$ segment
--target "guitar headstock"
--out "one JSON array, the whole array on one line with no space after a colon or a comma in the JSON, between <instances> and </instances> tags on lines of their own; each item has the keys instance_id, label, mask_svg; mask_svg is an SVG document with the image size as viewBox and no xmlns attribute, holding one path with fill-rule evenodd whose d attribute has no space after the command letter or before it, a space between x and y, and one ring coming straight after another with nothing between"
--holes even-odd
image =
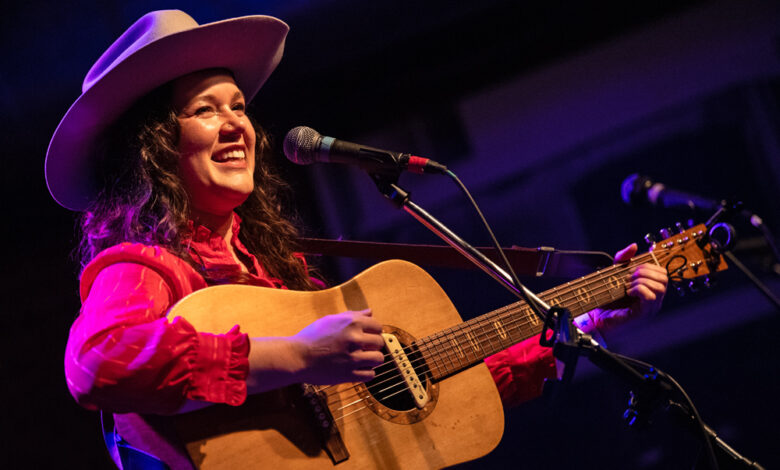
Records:
<instances>
[{"instance_id":1,"label":"guitar headstock","mask_svg":"<svg viewBox=\"0 0 780 470\"><path fill-rule=\"evenodd\" d=\"M710 280L709 276L713 273L727 269L727 265L723 257L715 248L709 237L708 229L704 223L672 235L665 233L668 237L661 241L653 244L651 255L666 269L671 282L678 285L683 284L693 290L696 286L696 279L702 278L705 286L709 285Z\"/></svg>"}]
</instances>

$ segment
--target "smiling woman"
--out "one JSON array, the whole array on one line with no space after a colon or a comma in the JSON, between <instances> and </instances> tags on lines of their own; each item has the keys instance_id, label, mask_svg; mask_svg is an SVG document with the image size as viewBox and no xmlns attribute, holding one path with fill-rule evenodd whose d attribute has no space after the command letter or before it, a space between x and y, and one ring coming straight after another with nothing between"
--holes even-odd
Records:
<instances>
[{"instance_id":1,"label":"smiling woman","mask_svg":"<svg viewBox=\"0 0 780 470\"><path fill-rule=\"evenodd\" d=\"M297 229L281 212L280 195L285 186L271 169L268 138L245 114L246 106L280 61L287 27L281 20L264 16L250 16L201 25L181 11L152 11L129 28L101 57L86 77L82 94L66 114L52 138L46 160L46 177L52 197L67 208L82 211L80 252L83 268L80 279L81 310L71 329L65 355L67 385L78 403L114 419L106 428L106 442L119 468L133 468L140 461L155 468L191 469L195 465L163 415L182 413L213 404L243 405L249 395L275 390L269 395L258 395L274 415L280 415L276 399L282 388L294 384L353 384L372 381L385 360L383 327L368 308L333 302L335 312L306 302L310 316L300 325L278 315L282 302L252 305L251 315L298 327L277 337L277 329L260 329L252 338L229 315L238 297L222 298L207 310L206 318L227 319L218 329L196 328L185 313L169 315L185 296L215 284L242 284L279 289L317 290L323 283L311 277L303 257L294 251ZM556 372L550 351L533 340L512 346L486 360L506 404L538 396L543 380ZM631 308L605 311L592 318L606 326L657 310L665 288L665 272L653 266L638 266L626 288L637 300ZM594 323L587 314L581 328L591 331ZM490 395L497 400L492 381L488 380Z\"/></svg>"},{"instance_id":2,"label":"smiling woman","mask_svg":"<svg viewBox=\"0 0 780 470\"><path fill-rule=\"evenodd\" d=\"M255 131L245 112L246 105L243 94L238 88L232 76L227 71L209 70L196 72L175 80L173 84L173 105L176 110L180 131L178 150L180 154L180 174L186 190L191 198L192 208L199 213L214 215L230 214L234 208L240 205L254 189L253 175L255 164Z\"/></svg>"}]
</instances>

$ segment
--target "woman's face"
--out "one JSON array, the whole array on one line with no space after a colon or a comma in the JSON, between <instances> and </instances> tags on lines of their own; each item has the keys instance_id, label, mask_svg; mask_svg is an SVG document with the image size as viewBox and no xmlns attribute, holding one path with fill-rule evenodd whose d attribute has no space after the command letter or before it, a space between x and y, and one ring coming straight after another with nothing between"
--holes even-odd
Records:
<instances>
[{"instance_id":1,"label":"woman's face","mask_svg":"<svg viewBox=\"0 0 780 470\"><path fill-rule=\"evenodd\" d=\"M190 196L193 209L215 215L227 214L245 201L254 188L253 174L255 163L255 130L245 114L245 99L231 75L223 71L208 70L186 75L173 82L173 102L180 127L178 147L180 158L179 172L186 190Z\"/></svg>"}]
</instances>

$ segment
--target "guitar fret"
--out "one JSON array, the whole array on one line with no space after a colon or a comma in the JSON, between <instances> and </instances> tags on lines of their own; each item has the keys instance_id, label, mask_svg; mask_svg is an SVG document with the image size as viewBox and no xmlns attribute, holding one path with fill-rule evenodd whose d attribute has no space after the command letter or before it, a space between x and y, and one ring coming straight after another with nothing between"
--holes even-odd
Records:
<instances>
[{"instance_id":1,"label":"guitar fret","mask_svg":"<svg viewBox=\"0 0 780 470\"><path fill-rule=\"evenodd\" d=\"M513 344L515 344L520 341L522 341L522 332L520 329L520 321L518 320L521 316L516 314L518 319L516 319L511 318L513 312L509 311L511 312L507 312L510 318L508 332L509 330L511 340Z\"/></svg>"},{"instance_id":2,"label":"guitar fret","mask_svg":"<svg viewBox=\"0 0 780 470\"><path fill-rule=\"evenodd\" d=\"M458 370L458 366L455 362L452 357L454 354L455 359L458 359L457 355L457 351L452 348L452 340L450 337L448 341L444 340L441 342L446 343L445 350L447 354L447 358L450 362L452 364L452 368L447 372L449 373ZM450 329L445 330L446 334L445 336L452 336L452 328L448 328Z\"/></svg>"},{"instance_id":3,"label":"guitar fret","mask_svg":"<svg viewBox=\"0 0 780 470\"><path fill-rule=\"evenodd\" d=\"M528 318L529 324L534 325L534 326L541 323L539 319L530 307L526 305L527 306L524 306L522 310L526 317Z\"/></svg>"},{"instance_id":4,"label":"guitar fret","mask_svg":"<svg viewBox=\"0 0 780 470\"><path fill-rule=\"evenodd\" d=\"M435 377L441 375L441 366L439 362L438 356L432 349L431 341L424 338L421 343L418 347L426 363L430 372L431 376ZM430 358L431 362L428 362L427 358ZM425 348L425 352L423 352L423 347ZM433 367L435 367L435 371L434 372Z\"/></svg>"},{"instance_id":5,"label":"guitar fret","mask_svg":"<svg viewBox=\"0 0 780 470\"><path fill-rule=\"evenodd\" d=\"M458 361L458 365L462 365L461 359L464 353L461 347L456 335L454 334L449 337L450 350L454 352L454 358Z\"/></svg>"},{"instance_id":6,"label":"guitar fret","mask_svg":"<svg viewBox=\"0 0 780 470\"><path fill-rule=\"evenodd\" d=\"M433 353L433 356L437 365L438 371L439 376L443 376L446 372L447 368L445 361L441 357L439 353L438 348L436 348ZM435 347L437 343L431 343L431 347Z\"/></svg>"},{"instance_id":7,"label":"guitar fret","mask_svg":"<svg viewBox=\"0 0 780 470\"><path fill-rule=\"evenodd\" d=\"M476 353L481 353L485 348L485 347L479 337L479 335L473 326L467 334L468 339L471 344L471 348L474 352L475 359L480 355Z\"/></svg>"},{"instance_id":8,"label":"guitar fret","mask_svg":"<svg viewBox=\"0 0 780 470\"><path fill-rule=\"evenodd\" d=\"M467 358L470 351L468 347L468 341L464 337L463 330L463 326L459 325L456 333L452 337L454 346L457 353L457 357L459 364L459 368L463 367L465 364L469 364L471 361Z\"/></svg>"},{"instance_id":9,"label":"guitar fret","mask_svg":"<svg viewBox=\"0 0 780 470\"><path fill-rule=\"evenodd\" d=\"M437 365L438 372L437 373L437 377L445 376L446 372L446 364L441 356L441 351L439 338L441 337L441 333L437 333L424 339L428 341L428 348L430 356L435 359L433 360Z\"/></svg>"},{"instance_id":10,"label":"guitar fret","mask_svg":"<svg viewBox=\"0 0 780 470\"><path fill-rule=\"evenodd\" d=\"M461 330L458 342L468 363L471 363L479 357L478 353L481 349L475 339L472 328L467 325L463 325L460 329ZM469 358L469 355L473 355L473 358Z\"/></svg>"},{"instance_id":11,"label":"guitar fret","mask_svg":"<svg viewBox=\"0 0 780 470\"><path fill-rule=\"evenodd\" d=\"M524 312L524 317L528 319L528 321L518 322L518 329L520 333L520 337L524 339L541 330L542 321L541 321L531 307L524 303L521 310Z\"/></svg>"},{"instance_id":12,"label":"guitar fret","mask_svg":"<svg viewBox=\"0 0 780 470\"><path fill-rule=\"evenodd\" d=\"M443 357L441 345L443 344L441 340L437 339L438 340L433 343L436 348L436 355L437 361L440 365L440 376L444 376L448 374L451 366L447 364L447 358Z\"/></svg>"},{"instance_id":13,"label":"guitar fret","mask_svg":"<svg viewBox=\"0 0 780 470\"><path fill-rule=\"evenodd\" d=\"M481 324L477 320L476 325L472 326L471 331L471 340L473 341L472 346L474 350L475 354L477 358L485 351L491 351L492 349L489 337L484 337L481 331L482 331Z\"/></svg>"},{"instance_id":14,"label":"guitar fret","mask_svg":"<svg viewBox=\"0 0 780 470\"><path fill-rule=\"evenodd\" d=\"M476 333L475 336L480 345L482 350L489 352L494 350L493 342L491 338L490 333L486 333L484 326L483 319L478 318L475 325L472 330L472 331Z\"/></svg>"},{"instance_id":15,"label":"guitar fret","mask_svg":"<svg viewBox=\"0 0 780 470\"><path fill-rule=\"evenodd\" d=\"M490 353L494 353L503 349L504 349L503 345L498 335L494 334L493 330L490 323L489 318L479 322L481 332L483 337L487 339ZM494 344L494 338L497 343L497 348Z\"/></svg>"},{"instance_id":16,"label":"guitar fret","mask_svg":"<svg viewBox=\"0 0 780 470\"><path fill-rule=\"evenodd\" d=\"M478 344L478 348L482 351L484 351L483 355L488 355L503 349L500 340L498 342L498 348L494 343L494 336L498 341L498 336L493 334L489 324L489 318L478 317L469 321L470 326L475 340ZM486 325L488 329L486 332Z\"/></svg>"},{"instance_id":17,"label":"guitar fret","mask_svg":"<svg viewBox=\"0 0 780 470\"><path fill-rule=\"evenodd\" d=\"M444 370L443 375L446 375L450 373L450 371L454 370L454 364L450 356L450 352L448 347L445 343L446 330L440 334L439 338L437 338L439 347L439 354L444 364Z\"/></svg>"},{"instance_id":18,"label":"guitar fret","mask_svg":"<svg viewBox=\"0 0 780 470\"><path fill-rule=\"evenodd\" d=\"M501 351L507 347L504 343L508 336L506 329L503 322L500 318L498 318L491 321L491 324L496 333L496 336L498 340Z\"/></svg>"}]
</instances>

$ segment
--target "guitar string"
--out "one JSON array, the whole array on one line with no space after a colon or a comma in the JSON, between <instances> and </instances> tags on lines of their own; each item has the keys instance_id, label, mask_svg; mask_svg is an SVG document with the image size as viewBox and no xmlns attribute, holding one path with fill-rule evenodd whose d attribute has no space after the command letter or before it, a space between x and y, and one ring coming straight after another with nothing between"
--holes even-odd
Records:
<instances>
[{"instance_id":1,"label":"guitar string","mask_svg":"<svg viewBox=\"0 0 780 470\"><path fill-rule=\"evenodd\" d=\"M467 357L462 351L460 344L439 349L431 354L430 350L440 346L443 342L439 341L439 345L434 344L439 340L444 340L467 330L466 335L475 331L477 340L483 341L486 339L492 350L494 338L499 345L496 351L502 350L507 347L502 340L500 333L492 331L492 325L488 325L489 332L485 332L485 326L497 317L512 315L529 308L524 302L518 302L481 316L464 323L454 328L447 329L431 338L423 338L412 343L424 354L421 350L423 346L427 347L430 355L442 356L442 352L446 353L446 359L456 367L452 369L445 364L446 374L451 373L464 367L460 357ZM560 305L576 298L578 304L583 303L579 298L583 294L575 292L587 287L595 282L601 283L601 287L597 289L586 289L591 292L585 297L586 302L591 298L597 298L604 294L602 286L606 286L606 292L609 292L610 297L609 301L615 300L612 291L618 290L616 282L612 281L605 284L603 281L612 277L619 277L638 265L643 264L648 256L644 254L634 258L627 264L617 265L598 271L573 282L574 286L568 283L562 287L555 288L541 295L544 297L551 292L556 293L552 297L558 297ZM502 323L504 329L514 328L521 330L531 324L538 326L539 320L534 317L530 319L514 319L510 318L509 322ZM401 376L394 367L390 371L383 372L373 379L371 387L375 388ZM399 381L373 393L377 394L385 392L395 387L404 385L406 381ZM425 361L425 356L411 362L414 367ZM374 381L386 374L393 374L379 383ZM572 299L562 299L573 292L575 293ZM509 334L512 345L518 343ZM377 397L377 399L385 399L396 394L394 393L385 397ZM451 351L455 351L456 361L452 359ZM431 364L438 369L442 368L440 364ZM621 290L625 291L626 284L621 284ZM321 390L325 391L331 386L326 386ZM539 331L532 331L529 337ZM482 333L476 332L476 328L480 329ZM389 364L389 361L377 367ZM467 361L465 366L472 364ZM626 297L624 294L618 298ZM659 262L654 256L654 261ZM475 353L474 360L478 357ZM525 335L525 331L519 331ZM430 366L429 371L433 373ZM427 339L429 344L425 344ZM435 362L437 358L432 358ZM406 390L402 388L400 392Z\"/></svg>"},{"instance_id":2,"label":"guitar string","mask_svg":"<svg viewBox=\"0 0 780 470\"><path fill-rule=\"evenodd\" d=\"M360 411L369 408L365 406L354 410L340 417L335 419L336 421L344 419ZM337 409L336 411L340 411L349 407L360 403L365 400L361 398L350 403ZM403 392L407 390L402 389L385 397L375 397L376 400L383 400ZM620 270L617 271L618 274L622 274L633 268L630 262L622 271ZM488 316L491 312L489 313L477 318L483 319L477 322L477 324L484 323L484 319L482 318ZM360 395L356 388L358 385L353 385L352 388L357 392L356 395ZM669 255L670 260L674 258L675 254L671 253ZM653 257L657 264L659 260L654 256ZM393 387L391 386L381 391L385 391L388 389ZM525 324L526 325L530 323L530 321L526 321ZM507 310L506 307L498 310ZM636 263L636 265L642 264L644 263ZM602 280L607 277L601 277ZM480 328L483 326L479 324ZM464 367L461 364L460 367ZM504 313L509 313L507 312L501 312ZM613 273L609 275L614 275Z\"/></svg>"},{"instance_id":3,"label":"guitar string","mask_svg":"<svg viewBox=\"0 0 780 470\"><path fill-rule=\"evenodd\" d=\"M565 305L570 304L572 300L577 302L571 308L579 308L584 312L596 306L605 304L625 297L625 292L616 298L613 293L619 290L625 291L626 284L618 284L620 277L637 265L644 264L644 259L635 258L634 262L627 265L619 265L620 269L607 269L602 272L597 272L591 277L596 279L581 279L568 284L543 293L541 297L554 300L559 305ZM465 322L460 325L443 331L431 336L415 341L416 345L427 346L431 343L434 347L449 339L458 339L455 335L472 332L487 338L489 343L493 343L494 338L503 350L508 346L503 343L501 335L496 336L491 333L485 333L485 327L492 331L495 327L489 323L497 319L504 320L507 314L531 314L530 308L523 302L518 302ZM536 326L540 326L540 320L535 317L531 317L522 326L532 323ZM504 328L516 326L517 321L511 320L507 323L503 324ZM600 283L598 288L589 288L594 283ZM591 299L597 300L592 307L590 303ZM666 257L672 258L675 253L669 253ZM609 294L609 299L604 299L605 294ZM584 296L581 290L586 291ZM482 333L476 332L478 328ZM511 339L513 345L515 340Z\"/></svg>"},{"instance_id":4,"label":"guitar string","mask_svg":"<svg viewBox=\"0 0 780 470\"><path fill-rule=\"evenodd\" d=\"M476 338L483 342L486 338L492 350L494 338L500 347L497 351L505 349L507 347L501 339L500 333L491 331L493 329L489 327L489 332L485 332L484 328L486 324L495 319L496 316L507 316L516 313L521 310L527 309L527 305L523 301L513 305L507 306L479 317L471 320L455 328L451 328L434 338L433 341L460 333L466 329L470 330L467 333L474 331L479 328L481 333L476 332ZM616 265L619 269L612 269L608 268L603 271L598 271L589 276L597 279L590 279L588 283L592 284L595 282L600 282L607 287L607 292L610 292L610 301L615 300L610 291L617 290L615 281L605 284L602 281L611 277L623 275L637 265L644 264L644 260L637 256L633 261L623 265ZM405 385L405 381L399 381L379 390L372 390L371 393L379 400L383 400L405 391L403 387L398 391L385 396L379 395L396 387ZM525 318L517 319L512 319L504 324L504 328L520 327L516 329L521 329L532 323L537 327L539 322L535 317L531 320ZM459 344L455 347L447 347L442 349L447 354L447 358L454 366L456 362L452 360L450 352L454 350L456 355L457 363L456 368L449 373L464 367L460 357L466 357L462 354L458 354ZM394 367L393 369L379 374L372 382L383 375L392 374L392 376L382 381L373 383L370 388L375 388L400 377L398 370ZM583 289L583 287L576 287L587 283L583 282L586 278L582 278L575 282L576 286L567 285L568 289L556 288L551 291L560 290L557 295L560 299L575 290ZM604 294L602 292L594 293L597 289L591 289L591 294L586 298L596 298ZM425 362L425 356L421 358L411 362L415 368L415 363ZM417 346L420 351L423 345L419 339L412 344ZM440 349L432 354L441 356L442 348ZM532 336L539 331L532 331L528 337ZM361 401L359 400L345 406L350 406ZM582 295L574 293L574 299ZM622 284L623 291L625 291L626 284ZM441 365L435 364L436 368L441 368ZM519 342L512 339L512 344ZM622 298L626 295L624 294L618 298ZM428 370L432 373L431 366ZM513 323L519 323L519 325L513 325ZM520 331L525 335L527 332ZM466 366L471 364L467 361ZM578 298L577 302L582 303ZM478 355L474 355L475 360ZM560 303L566 303L566 300Z\"/></svg>"},{"instance_id":5,"label":"guitar string","mask_svg":"<svg viewBox=\"0 0 780 470\"><path fill-rule=\"evenodd\" d=\"M430 350L432 346L438 346L433 343L440 339L457 334L468 328L467 333L475 332L476 328L480 329L481 333L477 333L477 339L483 341L486 337L491 348L492 348L494 337L500 346L500 350L504 349L509 346L504 345L500 334L486 333L484 329L486 324L497 316L499 317L514 313L527 307L522 301L513 305L507 306L479 317L463 323L455 329L451 328L430 338L423 338L423 340L428 339L430 344L422 344L426 341L415 341L413 345L417 344L418 348L425 346ZM563 304L570 299L560 302L563 297L571 293L574 289L579 290L584 288L576 286L586 286L595 282L601 282L610 277L621 275L636 266L644 263L648 253L634 258L629 263L621 265L614 265L613 267L607 268L602 272L601 270L574 281L574 286L569 283L565 286L569 289L559 287L545 293L543 296L552 292L556 294L552 298L558 297L559 303ZM394 375L382 382L371 384L374 388L385 383L390 380L395 379L399 376L397 369L395 369L386 372L380 373L378 377L390 373ZM611 291L617 290L616 285L613 279L610 283L603 284L607 286L607 292L610 292L610 300L614 300ZM451 370L447 367L447 373L451 373L464 367L459 357L456 356L457 362L456 368ZM593 293L598 289L591 289L589 294L586 298L586 303L590 297L596 298L604 292ZM457 348L444 348L447 355L446 359L454 365L456 364L450 356L450 351ZM383 389L376 393L384 392L396 386L404 384L406 382L399 382ZM528 320L520 321L520 327L525 327L532 321ZM576 299L579 305L583 302L576 297L583 295L576 292L573 298ZM654 261L658 264L658 260L651 251L648 255L652 256ZM527 337L533 336L537 331L531 331L530 335L521 331ZM516 319L508 322L510 329L513 323L519 323ZM418 360L409 362L418 362L425 361L426 357L422 357ZM433 354L441 356L441 348ZM438 369L441 369L441 365L435 362L434 366ZM666 254L670 258L674 256L674 252ZM512 344L519 342L512 339ZM539 323L535 318L532 322ZM438 360L434 357L431 357L434 361ZM623 295L617 298L625 297L625 293ZM474 355L475 361L478 355ZM429 366L429 372L433 372ZM466 366L472 365L467 362ZM323 387L324 390L329 387ZM600 301L598 304L603 305ZM584 310L590 307L585 307ZM405 391L402 388L401 392Z\"/></svg>"},{"instance_id":6,"label":"guitar string","mask_svg":"<svg viewBox=\"0 0 780 470\"><path fill-rule=\"evenodd\" d=\"M385 400L408 390L405 386L406 384L405 380L401 379L401 375L396 368L379 375L385 374L393 374L381 382L371 384L366 386L374 397L378 400ZM467 360L465 364L461 361L460 357L466 357L455 352L455 360L452 359L451 351L457 351L460 346L448 346L431 353L439 356L446 355L445 359L450 361L454 367L445 366L447 373L452 373L461 368L469 366L471 362ZM491 345L495 338L500 345L502 343L497 333L487 332L479 333L483 342L486 338ZM513 328L512 323L518 323L520 327L531 325L533 323L526 319L514 319L505 323L508 328ZM511 342L515 344L538 333L541 330L535 330L528 334L523 333L524 338L518 341ZM361 399L344 406L340 409L359 403ZM415 361L409 361L418 363L425 362L425 358L423 357ZM391 382L388 386L379 390L375 390L378 387L388 383ZM385 393L399 387L401 389L385 395ZM434 368L441 369L441 366L434 364ZM507 346L503 345L499 350L506 349ZM481 328L485 325L477 324ZM432 367L428 368L433 373ZM532 326L537 326L534 322ZM475 359L478 357L475 355Z\"/></svg>"},{"instance_id":7,"label":"guitar string","mask_svg":"<svg viewBox=\"0 0 780 470\"><path fill-rule=\"evenodd\" d=\"M476 333L476 338L484 345L485 338L487 339L488 347L496 352L507 348L508 346L503 342L501 333L494 333L493 329L489 323L495 320L496 315L499 317L517 313L518 310L527 309L527 306L520 302L520 305L508 306L493 312L481 316L464 323L455 328L451 328L443 332L436 335L430 345L425 344L419 340L414 342L413 345L417 345L420 351L424 356L425 352L421 350L423 346L427 347L429 350L442 345L440 340L438 345L434 344L438 339L445 339L461 333L466 329L466 334ZM480 354L474 354L473 361L463 353L459 343L455 347L445 348L446 358L455 368L446 366L446 360L444 365L445 372L442 376L449 374L468 366L472 365L478 358L487 356L484 351ZM607 269L602 273L600 270L589 277L594 277L596 282L604 281L610 277L617 276L624 274L635 266L640 264L644 264L644 259L637 257L626 265L617 265L622 269ZM581 293L576 293L573 298L577 300L578 307L585 311L591 308L587 303L590 298L597 298L603 294L603 291L595 293L594 292L601 289L591 289L589 294L586 298L586 306L582 308L580 297ZM399 385L404 385L405 382L398 382L376 392L372 391L376 398L380 400L384 399L405 391L404 388L385 397L378 396L378 394L390 390ZM615 283L612 279L609 283L604 284L607 288L610 298L596 302L597 305L603 305L615 299L611 291L618 290ZM528 338L539 332L540 330L535 329L530 331L520 331L524 337L519 340L512 339L510 334L511 345ZM439 369L443 368L438 362L436 355L441 356L442 347L428 356L434 361L431 365ZM572 292L572 287L565 292L565 289L557 288L552 290L552 292L560 290L557 294L559 299L563 299L563 297ZM532 320L524 320L520 321L519 330L533 322L536 328L539 322L535 318ZM381 382L372 384L373 389L399 376L396 370L387 372L395 372L394 376ZM510 320L508 323L503 325L504 329L508 328L512 328L512 323L518 323L518 320ZM675 256L675 252L671 252L662 258L663 259L668 257L671 261ZM584 284L584 278L579 280L575 281L575 286ZM456 350L456 360L452 359L451 351ZM660 265L657 258L651 252L650 254L655 262ZM476 341L472 344L475 350L480 350L479 344L475 345ZM464 356L467 360L464 366L460 358ZM494 347L494 338L499 345L499 349ZM624 298L626 294L621 294L618 299ZM560 304L564 304L571 299L566 299ZM419 361L425 361L426 357L422 357ZM434 372L430 366L428 372ZM484 332L487 325L489 332ZM591 279L589 283L592 284L595 280ZM625 290L625 283L622 290Z\"/></svg>"},{"instance_id":8,"label":"guitar string","mask_svg":"<svg viewBox=\"0 0 780 470\"><path fill-rule=\"evenodd\" d=\"M485 322L493 320L497 317L509 317L509 320L502 318L504 327L512 329L518 322L521 328L532 323L539 323L536 319L530 320L524 317L512 318L510 315L528 307L523 303L509 305L488 313L482 316L490 318L484 318L479 322L465 325L470 326L474 325L482 328ZM415 341L411 346L417 345L421 348L430 346L434 343L446 344L446 338L456 333L455 328L464 329L466 326L460 326L441 331L440 335L435 337L423 338ZM390 380L396 379L399 375L396 368L378 374L372 381L372 387L380 386ZM424 357L409 361L415 367L426 360ZM438 352L450 350L454 350L453 346L447 346L445 349L439 348ZM374 368L376 369L391 364L390 360ZM562 291L558 293L559 297L565 297L569 292ZM391 373L392 376L379 382L374 382ZM484 332L479 334L483 337L489 334ZM332 386L326 386L322 388L323 391ZM392 359L394 354L388 354ZM595 293L593 297L600 295ZM450 357L450 362L453 362Z\"/></svg>"},{"instance_id":9,"label":"guitar string","mask_svg":"<svg viewBox=\"0 0 780 470\"><path fill-rule=\"evenodd\" d=\"M366 384L366 389L373 395L375 400L381 402L395 396L408 391L408 389L402 386L405 384L401 381L391 385L379 391L371 391ZM362 407L353 410L343 415L338 418L334 418L334 421L342 421L346 423L346 418L362 411L371 408L364 404ZM362 404L367 398L360 398L335 409L336 412L341 411L353 406ZM447 373L452 373L464 367L459 358L456 363L450 359L450 361L455 367ZM523 319L517 320L523 327L532 323L529 320ZM379 395L401 385L401 388L392 393L382 396ZM356 384L351 388L356 392L352 397L361 395L357 388L360 384ZM455 348L444 348L449 360L449 352ZM397 370L394 378L401 377ZM528 337L532 336L535 333L531 333ZM469 365L467 360L466 366ZM328 398L332 396L331 394Z\"/></svg>"},{"instance_id":10,"label":"guitar string","mask_svg":"<svg viewBox=\"0 0 780 470\"><path fill-rule=\"evenodd\" d=\"M560 304L565 304L581 295L575 291L584 289L590 291L588 298L602 296L604 293L603 289L589 289L587 284L592 284L600 281L601 287L605 285L603 281L611 277L619 277L632 266L618 265L622 269L606 269L592 274L601 276L594 280L586 277L574 281L574 285L569 284L561 286L544 293L541 297L550 297L549 293L553 293L553 298L557 297ZM463 323L456 328L462 329L478 327L484 329L485 323L494 320L496 316L505 313L516 313L517 310L528 309L527 305L523 302L516 302ZM435 335L417 340L413 343L424 347L426 342L435 342L440 339L445 339L455 333L452 327ZM622 287L614 282L606 283L606 292ZM511 328L516 319L503 326ZM539 323L539 319L534 319L527 322ZM573 293L570 300L566 297ZM641 260L634 264L643 264ZM614 300L614 296L610 295L610 300ZM376 377L378 378L386 372Z\"/></svg>"},{"instance_id":11,"label":"guitar string","mask_svg":"<svg viewBox=\"0 0 780 470\"><path fill-rule=\"evenodd\" d=\"M523 302L519 302L517 303L508 305L489 313L483 315L483 317L492 317L488 319L483 319L482 322L488 321L493 319L497 314L503 314L502 310L506 311L515 310L519 308L526 308L526 304ZM577 286L571 286L568 290L566 284L562 287L556 288L560 291L556 293L559 298L565 297L578 288L581 289L584 287L580 287L581 282L574 281L577 282ZM428 338L430 342L434 342L439 339L444 338L450 335L454 332L452 327L439 333L441 335L431 335L433 336ZM413 344L422 344L426 338L419 339L421 340L416 340ZM607 274L606 272L607 276L603 276L602 280L611 276L615 276L615 273L611 272ZM388 371L379 374L374 380L381 377L381 376L391 372L392 371ZM510 322L510 324L504 326L512 327L511 323L514 323L518 320L514 320ZM388 362L382 364L376 367L378 368L388 364L389 360ZM597 292L592 295L595 297L602 294ZM559 303L565 303L571 299L566 299L566 301ZM463 325L469 326L467 321ZM539 320L532 320L533 322L537 322ZM617 274L622 274L618 270ZM572 297L576 299L576 294ZM417 362L424 359L418 359ZM580 281L585 280L582 278ZM625 265L621 265L622 268ZM414 363L415 361L411 361Z\"/></svg>"},{"instance_id":12,"label":"guitar string","mask_svg":"<svg viewBox=\"0 0 780 470\"><path fill-rule=\"evenodd\" d=\"M428 350L434 365L439 369L444 368L446 374L460 369L464 366L460 358L467 356L458 353L460 342L454 348L445 348L446 356L441 358L444 365L438 363L436 356L442 356L442 343L465 336L463 332L467 335L471 332L475 332L477 337L483 344L486 338L490 348L497 352L508 347L504 342L497 326L491 323L498 319L504 322L502 326L506 332L512 332L511 328L518 327L523 336L520 340L516 340L509 334L511 345L538 333L541 329L534 329L529 334L522 330L532 323L534 328L541 326L539 319L530 316L531 312L525 303L521 302L481 316L427 338L423 338L413 343L420 347L425 346ZM561 305L566 305L573 298L578 304L572 307L580 308L584 312L598 305L604 305L615 299L613 292L619 289L613 279L606 283L602 282L611 277L618 278L637 265L644 264L644 259L635 258L636 262L632 262L627 265L619 265L622 269L609 269L592 279L587 283L575 281L575 285L568 289L557 288L544 293L542 297L558 298ZM585 300L584 306L579 292L582 284L593 284L593 282L601 282L599 289L587 289L591 293ZM525 313L528 318L518 324L518 320L505 321L507 317L518 313ZM661 257L668 264L676 257L676 249ZM588 303L591 298L597 299L604 296L605 292L609 294L610 299L602 299L592 305ZM447 360L454 365L454 370L446 365ZM569 299L565 297L575 291L574 296ZM493 348L494 340L501 347ZM454 361L451 353L454 349L456 356ZM626 297L624 292L618 299ZM625 284L623 284L621 290L625 291ZM474 353L474 360L479 356ZM437 349L433 354L429 351ZM466 366L471 365L467 360ZM484 332L487 326L488 332Z\"/></svg>"}]
</instances>

